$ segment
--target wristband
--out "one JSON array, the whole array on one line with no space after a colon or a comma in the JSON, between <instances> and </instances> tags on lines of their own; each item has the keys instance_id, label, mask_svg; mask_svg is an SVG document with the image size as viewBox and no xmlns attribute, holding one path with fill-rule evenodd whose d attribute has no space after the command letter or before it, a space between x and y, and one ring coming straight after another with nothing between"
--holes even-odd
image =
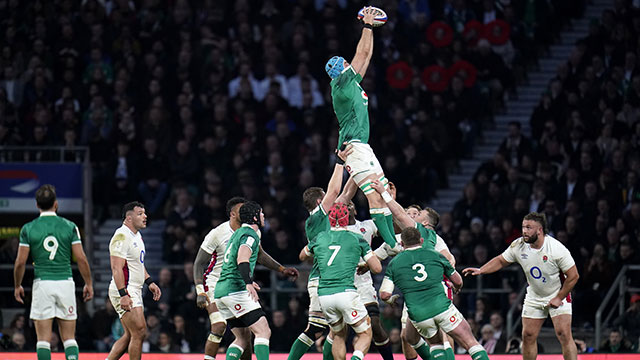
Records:
<instances>
[{"instance_id":1,"label":"wristband","mask_svg":"<svg viewBox=\"0 0 640 360\"><path fill-rule=\"evenodd\" d=\"M280 265L278 269L279 274L280 273L283 273L285 269L285 267L281 265Z\"/></svg>"},{"instance_id":2,"label":"wristband","mask_svg":"<svg viewBox=\"0 0 640 360\"><path fill-rule=\"evenodd\" d=\"M383 199L386 203L393 201L393 199L390 194L386 191L382 193L381 194L381 195Z\"/></svg>"},{"instance_id":3,"label":"wristband","mask_svg":"<svg viewBox=\"0 0 640 360\"><path fill-rule=\"evenodd\" d=\"M151 277L147 277L149 278L145 279L144 283L148 286L149 286L154 282L152 278Z\"/></svg>"},{"instance_id":4,"label":"wristband","mask_svg":"<svg viewBox=\"0 0 640 360\"><path fill-rule=\"evenodd\" d=\"M341 159L338 155L338 154L340 150L338 149L336 149L335 152L336 164L343 165L344 165L344 160Z\"/></svg>"},{"instance_id":5,"label":"wristband","mask_svg":"<svg viewBox=\"0 0 640 360\"><path fill-rule=\"evenodd\" d=\"M119 294L121 297L128 296L129 296L129 294L126 288L123 288L118 290Z\"/></svg>"},{"instance_id":6,"label":"wristband","mask_svg":"<svg viewBox=\"0 0 640 360\"><path fill-rule=\"evenodd\" d=\"M241 276L245 284L249 285L253 283L253 282L250 275L250 267L249 262L242 262L238 264L238 269Z\"/></svg>"},{"instance_id":7,"label":"wristband","mask_svg":"<svg viewBox=\"0 0 640 360\"><path fill-rule=\"evenodd\" d=\"M373 30L373 26L372 24L368 24L366 23L362 26L365 28L367 28Z\"/></svg>"},{"instance_id":8,"label":"wristband","mask_svg":"<svg viewBox=\"0 0 640 360\"><path fill-rule=\"evenodd\" d=\"M195 286L196 292L198 295L203 294L205 294L204 286L201 284L199 284Z\"/></svg>"}]
</instances>

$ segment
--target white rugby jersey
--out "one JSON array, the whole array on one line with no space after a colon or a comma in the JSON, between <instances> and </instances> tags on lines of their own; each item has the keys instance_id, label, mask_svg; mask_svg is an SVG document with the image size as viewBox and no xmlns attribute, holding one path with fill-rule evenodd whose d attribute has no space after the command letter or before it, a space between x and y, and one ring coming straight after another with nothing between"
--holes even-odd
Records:
<instances>
[{"instance_id":1,"label":"white rugby jersey","mask_svg":"<svg viewBox=\"0 0 640 360\"><path fill-rule=\"evenodd\" d=\"M210 285L216 282L220 275L223 263L222 259L219 257L223 257L230 239L234 232L230 225L230 221L226 221L210 231L205 237L201 247L201 249L212 255L210 261L203 275L205 290L208 286L207 281L208 279Z\"/></svg>"},{"instance_id":2,"label":"white rugby jersey","mask_svg":"<svg viewBox=\"0 0 640 360\"><path fill-rule=\"evenodd\" d=\"M111 239L109 247L110 256L119 257L125 259L125 265L123 269L125 280L125 284L128 288L137 289L142 289L145 279L144 256L145 258L145 246L140 231L134 234L128 227L124 225L117 229ZM113 276L109 287L117 290Z\"/></svg>"},{"instance_id":3,"label":"white rugby jersey","mask_svg":"<svg viewBox=\"0 0 640 360\"><path fill-rule=\"evenodd\" d=\"M527 292L525 301L547 302L557 295L562 286L565 277L564 273L576 264L569 251L561 242L546 234L544 242L540 249L534 249L528 244L521 237L515 240L502 254L503 258L510 263L516 262L521 265L525 273L528 284ZM566 301L571 302L570 294L568 295Z\"/></svg>"},{"instance_id":4,"label":"white rugby jersey","mask_svg":"<svg viewBox=\"0 0 640 360\"><path fill-rule=\"evenodd\" d=\"M356 220L355 224L347 226L347 230L362 235L369 245L371 245L372 239L377 232L377 228L373 220L366 220L361 222ZM370 271L362 275L355 274L354 283L356 287L368 284L373 284L373 282ZM360 261L361 263L365 260L361 259Z\"/></svg>"}]
</instances>

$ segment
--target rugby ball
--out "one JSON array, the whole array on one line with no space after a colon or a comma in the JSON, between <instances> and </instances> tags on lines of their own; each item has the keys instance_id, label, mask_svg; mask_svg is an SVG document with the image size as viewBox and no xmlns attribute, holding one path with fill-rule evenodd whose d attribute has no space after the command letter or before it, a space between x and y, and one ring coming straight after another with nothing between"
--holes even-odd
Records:
<instances>
[{"instance_id":1,"label":"rugby ball","mask_svg":"<svg viewBox=\"0 0 640 360\"><path fill-rule=\"evenodd\" d=\"M387 21L387 14L381 9L380 8L371 6L372 7L365 7L359 10L358 13L357 18L362 21L364 17L364 12L367 8L371 8L375 11L373 23L372 26L377 27L384 25Z\"/></svg>"}]
</instances>

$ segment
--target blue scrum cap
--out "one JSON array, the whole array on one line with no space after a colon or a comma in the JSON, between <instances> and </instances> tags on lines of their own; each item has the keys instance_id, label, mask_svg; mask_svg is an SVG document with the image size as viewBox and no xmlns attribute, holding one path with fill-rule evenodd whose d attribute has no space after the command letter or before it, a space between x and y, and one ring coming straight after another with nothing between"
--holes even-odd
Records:
<instances>
[{"instance_id":1,"label":"blue scrum cap","mask_svg":"<svg viewBox=\"0 0 640 360\"><path fill-rule=\"evenodd\" d=\"M335 56L328 60L328 61L325 66L325 70L329 76L333 79L334 79L340 75L344 69L344 63L345 59L339 56Z\"/></svg>"}]
</instances>

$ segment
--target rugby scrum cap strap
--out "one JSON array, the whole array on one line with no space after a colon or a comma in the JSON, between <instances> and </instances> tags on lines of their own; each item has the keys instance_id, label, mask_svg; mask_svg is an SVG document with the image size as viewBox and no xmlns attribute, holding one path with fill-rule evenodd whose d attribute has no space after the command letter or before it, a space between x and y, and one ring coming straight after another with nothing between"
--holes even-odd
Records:
<instances>
[{"instance_id":1,"label":"rugby scrum cap strap","mask_svg":"<svg viewBox=\"0 0 640 360\"><path fill-rule=\"evenodd\" d=\"M344 63L345 59L343 57L337 56L333 56L332 58L328 60L325 66L326 73L332 78L330 79L334 79L340 75L344 69Z\"/></svg>"}]
</instances>

